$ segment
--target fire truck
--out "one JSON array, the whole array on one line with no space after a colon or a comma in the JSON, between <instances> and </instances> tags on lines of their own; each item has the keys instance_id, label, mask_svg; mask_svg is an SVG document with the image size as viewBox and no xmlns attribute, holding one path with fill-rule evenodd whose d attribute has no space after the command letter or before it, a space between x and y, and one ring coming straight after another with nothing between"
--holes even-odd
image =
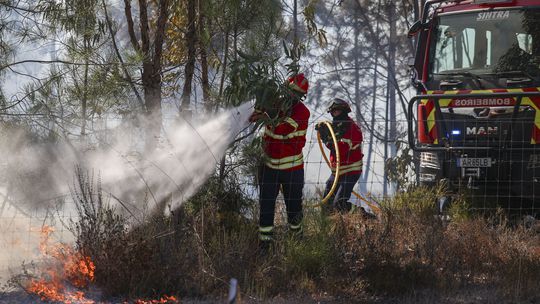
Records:
<instances>
[{"instance_id":1,"label":"fire truck","mask_svg":"<svg viewBox=\"0 0 540 304\"><path fill-rule=\"evenodd\" d=\"M477 208L499 206L511 211L538 215L540 208L540 1L524 0L479 0L453 1L427 0L423 6L421 17L409 30L409 36L416 40L415 58L409 64L412 68L412 81L418 92L408 103L408 142L417 157L416 170L418 181L421 185L432 186L444 182L450 194L465 191L473 195Z\"/></svg>"}]
</instances>

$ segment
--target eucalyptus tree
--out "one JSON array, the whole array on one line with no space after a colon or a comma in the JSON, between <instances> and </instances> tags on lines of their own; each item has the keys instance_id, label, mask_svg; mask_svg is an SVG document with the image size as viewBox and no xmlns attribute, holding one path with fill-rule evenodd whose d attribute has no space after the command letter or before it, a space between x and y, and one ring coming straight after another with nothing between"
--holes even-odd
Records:
<instances>
[{"instance_id":1,"label":"eucalyptus tree","mask_svg":"<svg viewBox=\"0 0 540 304\"><path fill-rule=\"evenodd\" d=\"M125 14L125 21L127 25L131 46L142 59L141 78L142 86L144 94L144 104L146 112L146 128L145 144L146 150L152 150L155 146L160 135L162 119L162 91L163 61L163 51L170 12L171 1L167 0L150 1L144 0L138 1L138 15L137 22L139 26L138 32L135 25L131 5L132 0L124 0ZM154 16L149 15L155 12Z\"/></svg>"},{"instance_id":2,"label":"eucalyptus tree","mask_svg":"<svg viewBox=\"0 0 540 304\"><path fill-rule=\"evenodd\" d=\"M189 109L190 98L192 89L192 81L195 67L196 55L197 36L196 21L196 8L197 8L195 0L186 0L187 10L187 30L185 36L186 43L187 47L187 61L185 67L185 75L180 108L185 112Z\"/></svg>"},{"instance_id":3,"label":"eucalyptus tree","mask_svg":"<svg viewBox=\"0 0 540 304\"><path fill-rule=\"evenodd\" d=\"M250 0L246 1L233 1L229 3L221 2L226 13L213 24L213 29L222 29L212 36L211 44L215 46L219 45L219 40L224 42L223 48L218 51L221 55L216 71L220 76L218 88L216 92L217 100L215 107L231 105L237 105L248 100L242 93L236 94L246 88L246 79L240 79L236 77L241 67L246 67L246 58L258 58L268 62L280 56L282 51L281 43L283 26L282 7L279 1L273 0L260 2ZM250 166L256 163L245 152L240 159L237 155L229 160L230 167L235 167L237 162ZM223 181L226 174L226 159L222 158L219 168L219 180ZM215 17L220 11L216 10L212 12ZM242 145L246 144L250 144L243 141ZM242 147L243 152L247 150Z\"/></svg>"},{"instance_id":4,"label":"eucalyptus tree","mask_svg":"<svg viewBox=\"0 0 540 304\"><path fill-rule=\"evenodd\" d=\"M172 11L171 25L174 30L167 32L170 44L166 54L166 60L172 67L183 67L174 70L171 76L177 83L181 83L180 111L190 113L193 109L193 93L200 87L203 93L203 103L207 111L218 108L221 102L230 63L237 58L237 51L252 52L271 51L275 49L275 45L269 46L270 41L279 31L278 27L281 16L281 9L280 2L276 0L266 1L244 0L201 0L197 2L192 0L179 3Z\"/></svg>"}]
</instances>

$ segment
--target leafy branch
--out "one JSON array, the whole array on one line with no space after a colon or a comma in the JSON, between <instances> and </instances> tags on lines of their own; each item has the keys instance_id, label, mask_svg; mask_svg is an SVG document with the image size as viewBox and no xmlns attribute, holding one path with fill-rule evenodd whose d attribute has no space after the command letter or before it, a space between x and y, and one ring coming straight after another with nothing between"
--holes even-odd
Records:
<instances>
[{"instance_id":1,"label":"leafy branch","mask_svg":"<svg viewBox=\"0 0 540 304\"><path fill-rule=\"evenodd\" d=\"M228 104L236 106L245 102L254 100L255 109L265 112L268 116L257 123L262 124L270 124L275 125L280 122L282 116L290 111L294 101L302 98L301 94L291 89L288 84L288 78L293 75L299 73L299 66L297 63L302 53L302 49L290 49L283 43L286 59L292 62L282 66L280 58L268 58L246 54L238 50L238 59L231 63L231 67L229 75L229 83L225 90L225 98ZM285 69L286 73L281 72Z\"/></svg>"}]
</instances>

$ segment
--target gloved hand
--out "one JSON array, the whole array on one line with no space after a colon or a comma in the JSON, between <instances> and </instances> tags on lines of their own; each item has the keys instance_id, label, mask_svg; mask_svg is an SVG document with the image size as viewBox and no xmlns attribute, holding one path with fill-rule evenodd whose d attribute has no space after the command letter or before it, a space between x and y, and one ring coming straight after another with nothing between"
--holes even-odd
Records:
<instances>
[{"instance_id":1,"label":"gloved hand","mask_svg":"<svg viewBox=\"0 0 540 304\"><path fill-rule=\"evenodd\" d=\"M276 119L280 116L280 112L279 109L273 108L269 109L267 109L266 112L267 116L271 119Z\"/></svg>"},{"instance_id":2,"label":"gloved hand","mask_svg":"<svg viewBox=\"0 0 540 304\"><path fill-rule=\"evenodd\" d=\"M315 129L319 132L321 140L326 144L329 142L331 142L331 135L327 125L323 122L320 122L316 124Z\"/></svg>"},{"instance_id":3,"label":"gloved hand","mask_svg":"<svg viewBox=\"0 0 540 304\"><path fill-rule=\"evenodd\" d=\"M341 139L346 132L349 126L348 122L344 121L335 121L332 123L332 127L336 137L338 141Z\"/></svg>"},{"instance_id":4,"label":"gloved hand","mask_svg":"<svg viewBox=\"0 0 540 304\"><path fill-rule=\"evenodd\" d=\"M326 125L324 122L320 122L315 125L315 130L319 131L319 133L321 129L327 126Z\"/></svg>"},{"instance_id":5,"label":"gloved hand","mask_svg":"<svg viewBox=\"0 0 540 304\"><path fill-rule=\"evenodd\" d=\"M263 112L259 110L255 110L250 116L248 120L250 121L248 122L255 122L269 115L265 112Z\"/></svg>"}]
</instances>

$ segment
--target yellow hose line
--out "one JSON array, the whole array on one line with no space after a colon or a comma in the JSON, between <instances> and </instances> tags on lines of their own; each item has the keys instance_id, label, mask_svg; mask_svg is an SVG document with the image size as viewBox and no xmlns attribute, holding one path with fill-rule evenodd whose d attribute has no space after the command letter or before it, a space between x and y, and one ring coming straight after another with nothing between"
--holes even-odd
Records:
<instances>
[{"instance_id":1,"label":"yellow hose line","mask_svg":"<svg viewBox=\"0 0 540 304\"><path fill-rule=\"evenodd\" d=\"M325 125L327 126L330 131L334 145L334 146L336 153L336 160L337 162L335 176L339 176L340 168L340 160L339 149L337 139L335 135L335 133L330 122L326 121L324 121ZM338 178L335 178L334 180L331 188L327 195L322 199L320 204L315 205L315 207L321 206L322 205L326 203L331 196L332 196L336 189L338 181ZM324 152L319 132L317 132L317 135L319 146L321 150L325 160L330 167L330 165L329 160Z\"/></svg>"},{"instance_id":2,"label":"yellow hose line","mask_svg":"<svg viewBox=\"0 0 540 304\"><path fill-rule=\"evenodd\" d=\"M323 204L327 202L327 201L332 195L335 192L339 175L340 160L339 157L339 149L336 136L332 126L330 122L324 120L324 122L329 129L332 136L333 141L336 153L336 171L333 185L326 197L322 200L320 204L315 205L315 207L321 206ZM355 191L351 192L359 199L363 201L374 211L378 213L380 212L380 208L366 199ZM331 168L330 162L325 152L319 132L317 132L317 136L319 147L321 151L323 157L328 166Z\"/></svg>"},{"instance_id":3,"label":"yellow hose line","mask_svg":"<svg viewBox=\"0 0 540 304\"><path fill-rule=\"evenodd\" d=\"M354 191L351 192L359 199L365 202L370 208L372 210L375 212L380 213L380 208L376 205L370 202L363 197L361 195Z\"/></svg>"}]
</instances>

